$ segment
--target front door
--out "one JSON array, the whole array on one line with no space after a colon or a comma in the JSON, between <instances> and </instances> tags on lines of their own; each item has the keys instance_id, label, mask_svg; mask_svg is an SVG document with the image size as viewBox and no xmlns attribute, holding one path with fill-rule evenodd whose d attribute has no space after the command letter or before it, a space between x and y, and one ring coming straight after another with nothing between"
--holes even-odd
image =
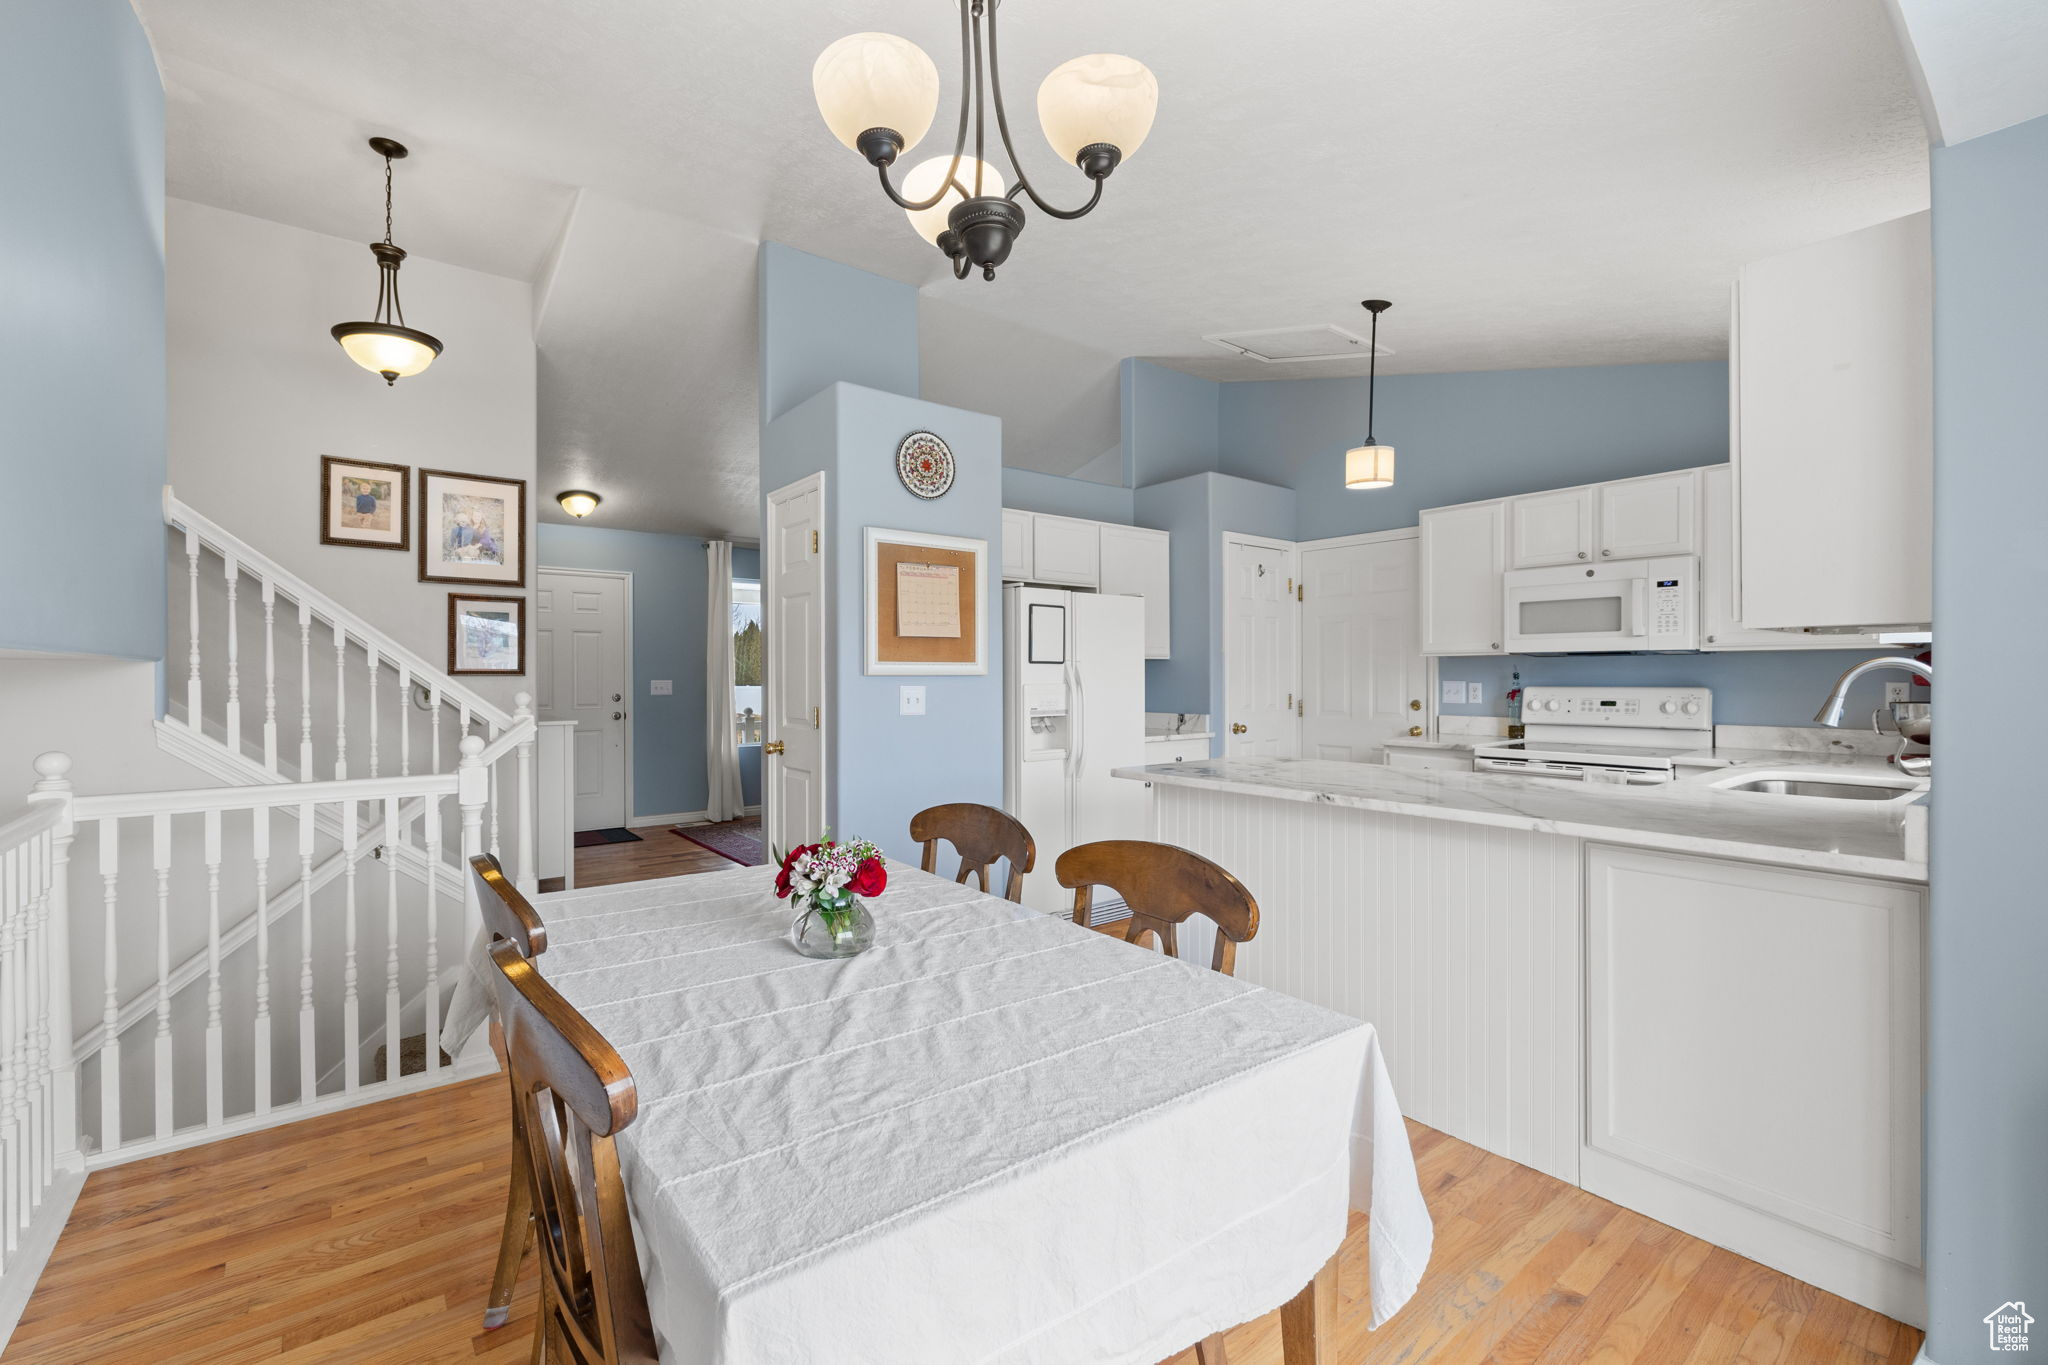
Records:
<instances>
[{"instance_id":1,"label":"front door","mask_svg":"<svg viewBox=\"0 0 2048 1365\"><path fill-rule=\"evenodd\" d=\"M574 720L574 826L578 831L622 827L628 820L626 790L627 710L630 651L626 607L628 578L620 574L541 568L535 597L536 703L539 720Z\"/></svg>"},{"instance_id":2,"label":"front door","mask_svg":"<svg viewBox=\"0 0 2048 1365\"><path fill-rule=\"evenodd\" d=\"M1302 595L1301 756L1355 762L1382 762L1386 740L1426 724L1423 702L1427 668L1420 653L1417 584L1419 538L1412 534L1380 541L1303 550L1299 559Z\"/></svg>"},{"instance_id":3,"label":"front door","mask_svg":"<svg viewBox=\"0 0 2048 1365\"><path fill-rule=\"evenodd\" d=\"M823 545L824 477L820 472L769 494L764 545L764 706L763 789L764 835L772 849L782 851L821 838L826 825L826 764L822 708L824 700L825 620L822 566Z\"/></svg>"},{"instance_id":4,"label":"front door","mask_svg":"<svg viewBox=\"0 0 2048 1365\"><path fill-rule=\"evenodd\" d=\"M1225 715L1227 757L1296 758L1299 649L1297 648L1298 610L1295 587L1296 551L1291 544L1225 537Z\"/></svg>"}]
</instances>

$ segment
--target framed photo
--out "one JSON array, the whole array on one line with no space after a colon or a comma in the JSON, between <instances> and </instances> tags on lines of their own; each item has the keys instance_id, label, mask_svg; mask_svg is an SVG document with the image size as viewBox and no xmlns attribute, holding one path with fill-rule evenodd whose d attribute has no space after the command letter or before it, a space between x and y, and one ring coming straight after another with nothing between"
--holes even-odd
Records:
<instances>
[{"instance_id":1,"label":"framed photo","mask_svg":"<svg viewBox=\"0 0 2048 1365\"><path fill-rule=\"evenodd\" d=\"M526 586L525 507L526 481L421 469L419 489L419 578L423 581L522 587Z\"/></svg>"},{"instance_id":2,"label":"framed photo","mask_svg":"<svg viewBox=\"0 0 2048 1365\"><path fill-rule=\"evenodd\" d=\"M449 674L523 674L525 670L525 598L453 593L449 594L448 669Z\"/></svg>"},{"instance_id":3,"label":"framed photo","mask_svg":"<svg viewBox=\"0 0 2048 1365\"><path fill-rule=\"evenodd\" d=\"M987 540L867 527L864 534L865 568L865 673L872 675L965 675L988 673L986 642Z\"/></svg>"},{"instance_id":4,"label":"framed photo","mask_svg":"<svg viewBox=\"0 0 2048 1365\"><path fill-rule=\"evenodd\" d=\"M321 460L321 543L325 544L406 551L411 547L409 496L411 467L322 455Z\"/></svg>"}]
</instances>

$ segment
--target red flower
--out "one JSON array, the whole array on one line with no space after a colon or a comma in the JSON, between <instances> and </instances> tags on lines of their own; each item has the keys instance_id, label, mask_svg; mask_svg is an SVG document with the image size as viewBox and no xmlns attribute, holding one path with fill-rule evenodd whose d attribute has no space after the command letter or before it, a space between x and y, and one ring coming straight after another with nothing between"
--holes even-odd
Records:
<instances>
[{"instance_id":1,"label":"red flower","mask_svg":"<svg viewBox=\"0 0 2048 1365\"><path fill-rule=\"evenodd\" d=\"M854 894L864 896L877 896L883 892L887 884L887 873L881 858L870 858L861 864L848 884L848 889Z\"/></svg>"},{"instance_id":2,"label":"red flower","mask_svg":"<svg viewBox=\"0 0 2048 1365\"><path fill-rule=\"evenodd\" d=\"M803 856L819 847L819 844L796 846L783 859L779 871L774 883L775 891L778 898L787 898L791 893L791 873L792 865Z\"/></svg>"}]
</instances>

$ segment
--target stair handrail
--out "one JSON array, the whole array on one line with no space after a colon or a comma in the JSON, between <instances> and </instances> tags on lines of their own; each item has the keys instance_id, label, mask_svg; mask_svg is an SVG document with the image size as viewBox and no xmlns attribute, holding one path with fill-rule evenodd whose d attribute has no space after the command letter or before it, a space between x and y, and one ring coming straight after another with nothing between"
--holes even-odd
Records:
<instances>
[{"instance_id":1,"label":"stair handrail","mask_svg":"<svg viewBox=\"0 0 2048 1365\"><path fill-rule=\"evenodd\" d=\"M380 657L407 668L414 682L426 684L436 697L467 708L472 716L501 731L513 723L513 716L435 666L237 536L178 498L168 483L163 489L163 514L166 525L197 537L201 543L232 559L291 600L304 606L311 614L344 631L352 639L372 645Z\"/></svg>"}]
</instances>

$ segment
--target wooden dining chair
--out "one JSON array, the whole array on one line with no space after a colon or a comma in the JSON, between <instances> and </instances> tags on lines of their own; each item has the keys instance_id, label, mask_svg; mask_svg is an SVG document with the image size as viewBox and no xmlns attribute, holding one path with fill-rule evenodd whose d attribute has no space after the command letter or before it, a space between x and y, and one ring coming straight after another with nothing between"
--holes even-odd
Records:
<instances>
[{"instance_id":1,"label":"wooden dining chair","mask_svg":"<svg viewBox=\"0 0 2048 1365\"><path fill-rule=\"evenodd\" d=\"M637 1089L627 1066L612 1045L544 979L511 941L492 945L491 989L503 1026L516 1106L529 1141L528 1177L541 1263L540 1299L533 1360L566 1365L657 1365L657 1352L615 1145L616 1135L632 1123L637 1111Z\"/></svg>"},{"instance_id":2,"label":"wooden dining chair","mask_svg":"<svg viewBox=\"0 0 2048 1365\"><path fill-rule=\"evenodd\" d=\"M1088 927L1094 886L1106 886L1120 895L1131 910L1125 941L1141 945L1148 934L1166 954L1177 955L1176 927L1197 912L1213 920L1218 928L1211 968L1228 976L1234 972L1236 946L1253 940L1260 922L1257 901L1233 875L1210 860L1180 847L1147 841L1109 840L1074 846L1058 857L1055 873L1061 886L1075 890L1074 923Z\"/></svg>"},{"instance_id":3,"label":"wooden dining chair","mask_svg":"<svg viewBox=\"0 0 2048 1365\"><path fill-rule=\"evenodd\" d=\"M523 1173L528 1165L527 1144L515 1093L512 1108L513 1149L507 1206L498 1259L484 1316L485 1329L499 1328L508 1323L520 1265L533 1223L529 1182ZM522 958L530 960L546 950L546 929L536 910L510 882L495 857L483 853L469 859L487 941L493 945L502 942L512 944ZM502 1068L509 1071L501 1018L494 1007L490 1024L490 1042Z\"/></svg>"},{"instance_id":4,"label":"wooden dining chair","mask_svg":"<svg viewBox=\"0 0 2048 1365\"><path fill-rule=\"evenodd\" d=\"M921 869L929 874L936 871L939 841L950 842L962 859L954 881L965 884L971 874L978 874L980 889L990 891L990 870L999 859L1007 862L1009 871L1003 895L1008 900L1021 903L1023 878L1035 864L1035 843L1024 825L1002 810L973 803L951 803L928 808L911 817L910 837L923 845Z\"/></svg>"}]
</instances>

